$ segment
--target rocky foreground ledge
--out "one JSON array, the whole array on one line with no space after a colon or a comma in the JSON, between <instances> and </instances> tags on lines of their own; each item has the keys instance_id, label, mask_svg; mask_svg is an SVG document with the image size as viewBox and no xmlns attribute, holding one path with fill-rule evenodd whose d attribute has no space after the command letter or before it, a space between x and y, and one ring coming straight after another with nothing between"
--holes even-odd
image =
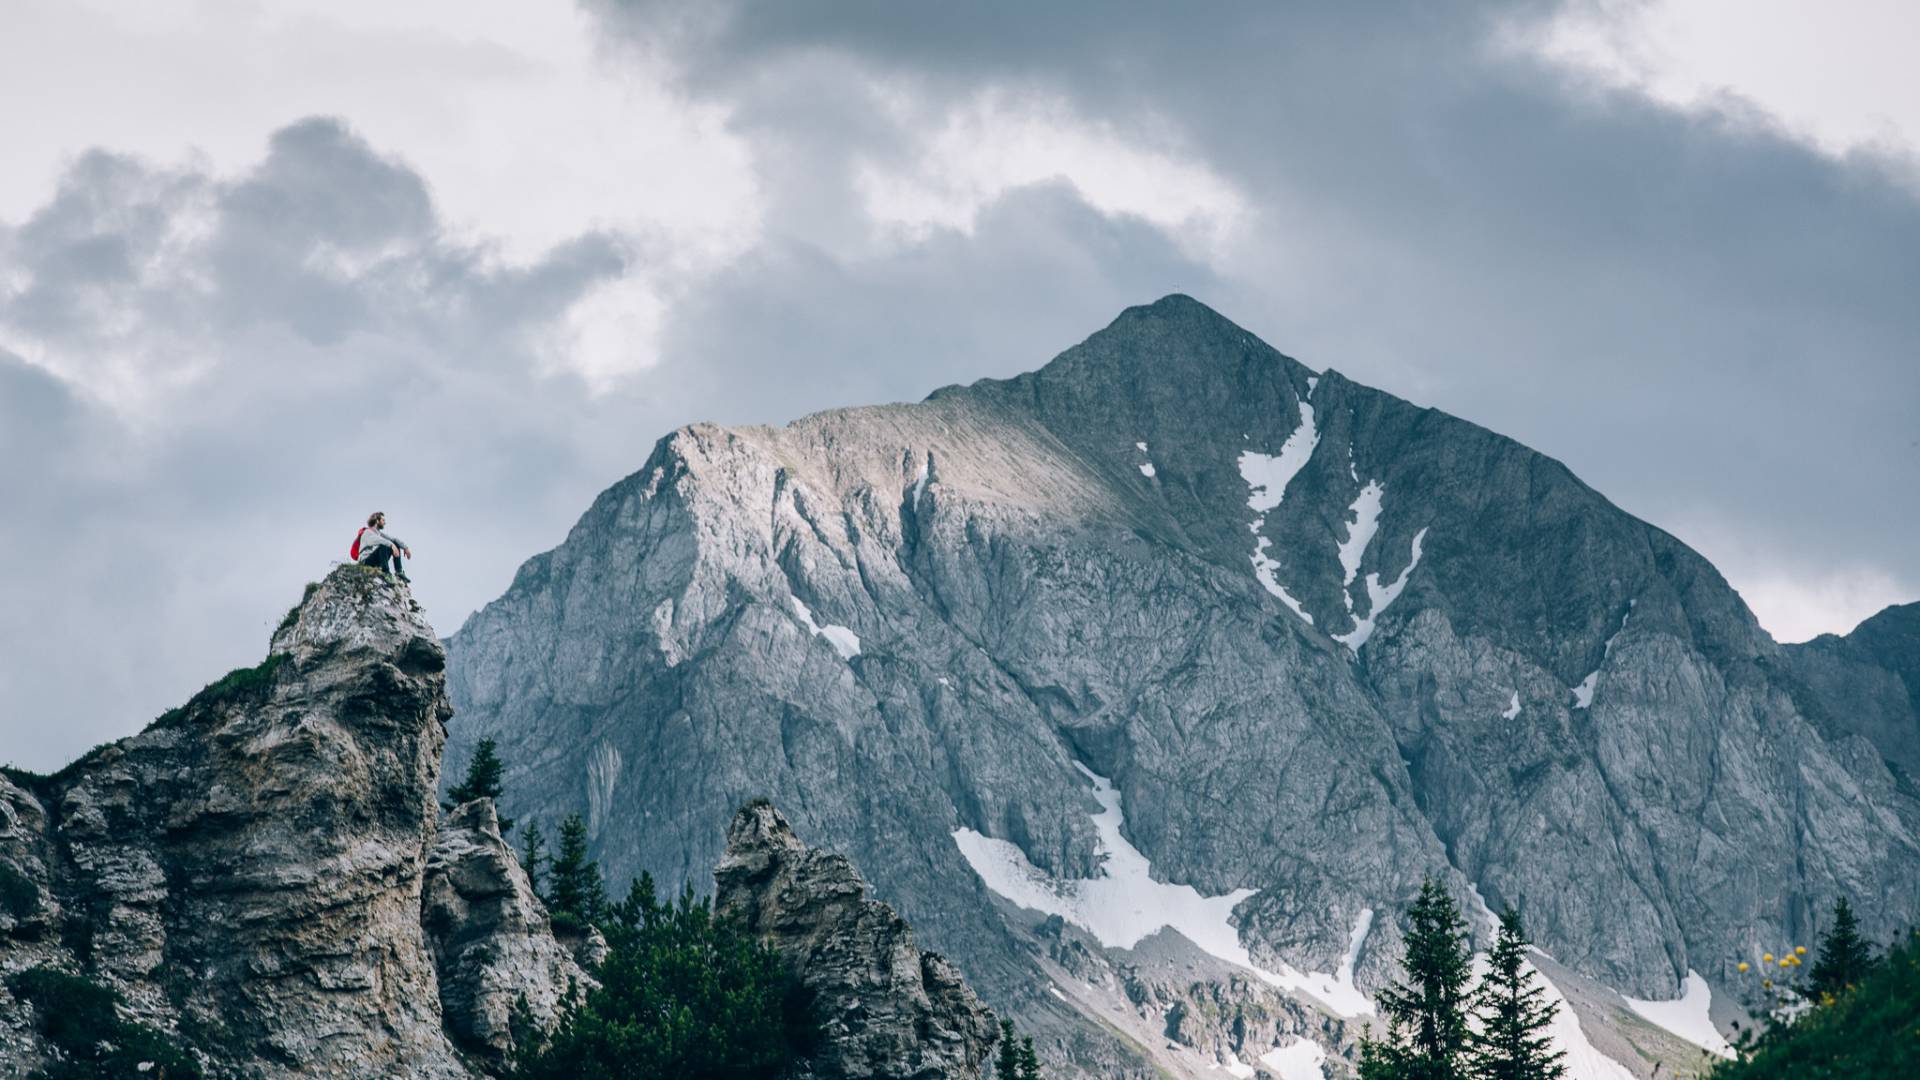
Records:
<instances>
[{"instance_id":1,"label":"rocky foreground ledge","mask_svg":"<svg viewBox=\"0 0 1920 1080\"><path fill-rule=\"evenodd\" d=\"M546 910L500 830L492 800L478 799L441 816L436 796L448 718L443 647L405 588L384 575L346 565L312 587L275 632L266 661L227 675L135 736L96 749L51 777L10 770L0 778L0 1076L28 1076L56 1064L72 1047L49 1035L51 1014L104 987L124 1003L95 1018L138 1045L120 1058L132 1076L147 1057L176 1051L210 1077L470 1077L497 1074L511 1052L512 1020L523 1002L535 1022L552 1025L570 991L591 981L570 947L554 937ZM993 1019L947 961L918 950L906 923L873 899L846 859L805 848L769 805L741 810L717 875L719 908L739 916L784 957L813 996L826 1031L799 1076L822 1078L975 1078L994 1036ZM63 996L54 1000L10 989L21 972L46 972Z\"/></svg>"},{"instance_id":2,"label":"rocky foreground ledge","mask_svg":"<svg viewBox=\"0 0 1920 1080\"><path fill-rule=\"evenodd\" d=\"M445 653L406 589L383 575L348 565L312 587L275 633L267 660L224 678L133 737L99 748L50 778L17 773L0 780L0 875L14 882L7 921L0 924L0 976L46 966L112 989L126 1002L123 1018L154 1028L193 1055L210 1075L466 1077L502 1048L492 1018L501 991L524 992L547 1011L579 969L557 954L542 910L506 917L488 892L530 898L514 856L487 825L491 807L463 807L441 831L435 794L449 708L444 687ZM26 1075L58 1058L32 1008L0 985L0 1075ZM422 926L422 893L432 883L436 932L431 946ZM520 963L506 972L472 962L476 950ZM443 994L459 1003L455 1024L444 1024Z\"/></svg>"}]
</instances>

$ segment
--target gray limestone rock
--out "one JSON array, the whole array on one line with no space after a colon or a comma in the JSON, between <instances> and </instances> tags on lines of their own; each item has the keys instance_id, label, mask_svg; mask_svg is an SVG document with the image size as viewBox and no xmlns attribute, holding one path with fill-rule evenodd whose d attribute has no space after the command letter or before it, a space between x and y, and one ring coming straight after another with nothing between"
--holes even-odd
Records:
<instances>
[{"instance_id":1,"label":"gray limestone rock","mask_svg":"<svg viewBox=\"0 0 1920 1080\"><path fill-rule=\"evenodd\" d=\"M1400 951L1395 919L1428 873L1493 905L1520 905L1542 946L1575 972L1639 997L1674 997L1690 968L1725 993L1738 961L1784 942L1807 942L1832 895L1850 894L1882 937L1920 908L1920 801L1902 765L1917 747L1899 712L1911 647L1884 633L1810 675L1812 647L1781 648L1711 565L1668 534L1621 511L1554 461L1471 423L1297 363L1190 298L1136 308L1033 374L941 390L922 403L826 412L778 429L694 425L666 436L640 470L602 493L559 547L527 561L508 590L450 638L453 763L493 736L508 764L506 812L549 822L579 810L616 886L646 869L667 888L702 879L721 849L715 822L749 798L772 798L813 841L848 854L926 942L952 957L986 998L1059 1048L1107 1038L1098 1016L1066 1017L1041 943L1013 917L955 842L959 830L1011 844L1036 872L1060 880L1097 877L1106 859L1090 771L1118 791L1126 840L1164 881L1216 897L1247 889L1232 918L1239 945L1262 968L1334 972L1364 911L1379 912L1353 959L1359 988L1376 988ZM1117 1056L1063 1048L1053 1059L1100 1076ZM1864 679L1880 688L1834 705Z\"/></svg>"},{"instance_id":2,"label":"gray limestone rock","mask_svg":"<svg viewBox=\"0 0 1920 1080\"><path fill-rule=\"evenodd\" d=\"M759 802L741 809L728 831L726 854L714 872L716 912L740 920L749 932L784 958L805 991L821 1034L798 1075L828 1080L975 1080L997 1035L996 1021L947 959L918 949L912 930L887 905L868 898L859 874L843 856L805 847L773 807Z\"/></svg>"},{"instance_id":3,"label":"gray limestone rock","mask_svg":"<svg viewBox=\"0 0 1920 1080\"><path fill-rule=\"evenodd\" d=\"M318 585L276 634L267 663L224 679L136 736L99 749L27 792L11 784L0 792L0 857L34 877L48 911L60 913L59 934L0 941L0 968L50 963L103 982L123 995L132 1019L160 1028L205 1055L215 1074L248 1077L341 1076L467 1077L442 1028L435 973L420 927L421 885L437 811L435 794L448 707L443 688L444 651L404 588L368 571L348 566ZM42 1046L14 1051L11 1038L0 1049L0 1072L28 1067Z\"/></svg>"},{"instance_id":4,"label":"gray limestone rock","mask_svg":"<svg viewBox=\"0 0 1920 1080\"><path fill-rule=\"evenodd\" d=\"M441 824L426 865L421 920L437 972L439 995L445 1027L459 1045L491 1063L503 1063L514 1048L514 1024L520 1020L550 1031L570 993L593 985L569 950L555 940L543 902L536 896L512 848L502 839L492 799L482 798L455 808Z\"/></svg>"}]
</instances>

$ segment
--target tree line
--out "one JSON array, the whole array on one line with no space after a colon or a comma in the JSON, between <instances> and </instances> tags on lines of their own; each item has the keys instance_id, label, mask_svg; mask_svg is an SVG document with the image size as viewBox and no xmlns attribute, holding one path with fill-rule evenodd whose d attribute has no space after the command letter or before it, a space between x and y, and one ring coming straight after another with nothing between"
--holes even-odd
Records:
<instances>
[{"instance_id":1,"label":"tree line","mask_svg":"<svg viewBox=\"0 0 1920 1080\"><path fill-rule=\"evenodd\" d=\"M642 873L622 900L611 902L600 866L590 857L588 825L579 813L563 817L552 850L537 820L527 822L521 837L521 863L535 892L546 905L555 933L568 937L598 932L606 942L605 956L590 973L597 985L571 993L554 1028L544 1031L522 1003L512 1023L514 1048L508 1076L520 1080L774 1080L806 1057L820 1033L804 992L778 955L755 940L733 920L719 916L689 882L675 898L661 899L651 874ZM504 770L494 739L481 739L462 781L449 789L449 807L477 798L501 798ZM1019 1038L1010 1023L1003 1023L995 1080L1042 1080L1031 1038ZM515 823L501 819L503 837Z\"/></svg>"}]
</instances>

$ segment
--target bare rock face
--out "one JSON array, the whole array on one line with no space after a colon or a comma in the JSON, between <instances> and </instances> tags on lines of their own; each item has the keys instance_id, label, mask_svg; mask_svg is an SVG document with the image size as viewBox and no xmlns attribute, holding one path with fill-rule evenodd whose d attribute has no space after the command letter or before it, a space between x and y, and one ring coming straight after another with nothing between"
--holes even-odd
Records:
<instances>
[{"instance_id":1,"label":"bare rock face","mask_svg":"<svg viewBox=\"0 0 1920 1080\"><path fill-rule=\"evenodd\" d=\"M0 969L52 964L111 987L125 999L132 1018L167 1032L202 1056L215 1076L468 1077L443 1031L436 974L421 928L421 889L437 812L435 795L449 706L444 691L445 653L406 590L383 575L344 566L314 587L274 636L270 657L257 668L233 673L134 737L101 748L54 776L0 789L0 861L37 891L37 913L13 916L0 947ZM24 1037L19 1048L0 1042L0 1073L20 1074L47 1050ZM31 1029L8 1002L8 1037Z\"/></svg>"},{"instance_id":2,"label":"bare rock face","mask_svg":"<svg viewBox=\"0 0 1920 1080\"><path fill-rule=\"evenodd\" d=\"M742 919L755 935L786 958L811 996L825 1034L802 1075L831 1080L936 1080L976 1078L996 1036L994 1015L981 1004L954 966L939 955L919 950L910 927L887 905L867 898L865 885L846 857L806 847L772 806L760 802L741 809L729 829L726 852L715 872L717 910Z\"/></svg>"},{"instance_id":3,"label":"bare rock face","mask_svg":"<svg viewBox=\"0 0 1920 1080\"><path fill-rule=\"evenodd\" d=\"M502 1062L513 1048L515 1012L524 1008L524 1019L548 1029L556 1021L570 988L586 989L590 981L570 952L554 939L545 907L535 894L511 847L502 839L492 799L476 799L454 809L443 822L427 862L421 919L439 976L440 1001L446 1029L463 1048L492 1063Z\"/></svg>"},{"instance_id":4,"label":"bare rock face","mask_svg":"<svg viewBox=\"0 0 1920 1080\"><path fill-rule=\"evenodd\" d=\"M1717 570L1675 538L1617 508L1559 463L1474 424L1292 360L1192 299L1173 297L1133 310L1032 374L940 390L923 402L825 412L777 429L696 425L667 435L641 469L601 494L560 546L525 563L509 590L451 638L454 763L491 736L509 763L507 813L553 820L577 810L615 887L646 871L671 892L721 855L711 823L750 797L771 797L812 841L850 855L872 886L997 1007L1026 1025L1061 1075L1115 1077L1118 1058L1075 1050L1056 1004L1069 992L1036 958L1033 924L1057 913L1119 952L1152 927L1117 926L1059 898L1120 871L1231 902L1194 940L1240 968L1334 974L1350 961L1356 992L1377 990L1401 954L1397 914L1432 874L1470 905L1520 907L1542 948L1579 974L1641 999L1677 998L1690 970L1726 997L1759 949L1811 941L1832 897L1850 895L1874 936L1895 934L1920 900L1920 698L1912 610L1895 610L1849 638L1788 649L1771 640ZM1078 1030L1100 1039L1111 1017L1084 1009Z\"/></svg>"}]
</instances>

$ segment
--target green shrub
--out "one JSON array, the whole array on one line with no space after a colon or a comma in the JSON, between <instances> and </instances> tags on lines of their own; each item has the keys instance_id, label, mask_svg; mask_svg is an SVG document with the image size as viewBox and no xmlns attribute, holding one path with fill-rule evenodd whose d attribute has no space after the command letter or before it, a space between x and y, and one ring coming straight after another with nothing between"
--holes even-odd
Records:
<instances>
[{"instance_id":1,"label":"green shrub","mask_svg":"<svg viewBox=\"0 0 1920 1080\"><path fill-rule=\"evenodd\" d=\"M274 631L275 637L296 623L300 611L320 586L320 582L308 582L305 587L301 601L289 609Z\"/></svg>"},{"instance_id":2,"label":"green shrub","mask_svg":"<svg viewBox=\"0 0 1920 1080\"><path fill-rule=\"evenodd\" d=\"M27 877L10 864L0 861L0 910L4 910L17 920L25 919L39 910L39 890Z\"/></svg>"},{"instance_id":3,"label":"green shrub","mask_svg":"<svg viewBox=\"0 0 1920 1080\"><path fill-rule=\"evenodd\" d=\"M814 1031L800 988L779 958L732 922L715 916L707 899L696 899L689 888L676 902L658 902L650 878L642 876L625 901L613 905L601 924L610 952L594 974L601 984L574 1002L548 1039L526 1030L511 1073L515 1080L621 1077L692 1080L773 1080L804 1055Z\"/></svg>"},{"instance_id":4,"label":"green shrub","mask_svg":"<svg viewBox=\"0 0 1920 1080\"><path fill-rule=\"evenodd\" d=\"M9 982L14 995L34 1005L37 1021L45 1038L65 1056L39 1074L46 1080L93 1080L137 1076L153 1077L157 1080L193 1080L203 1075L196 1061L157 1030L119 1018L119 997L112 990L79 976L43 966L17 973ZM144 1072L139 1066L150 1063Z\"/></svg>"},{"instance_id":5,"label":"green shrub","mask_svg":"<svg viewBox=\"0 0 1920 1080\"><path fill-rule=\"evenodd\" d=\"M48 775L10 765L0 767L0 773L17 786L25 790L32 791L38 790L50 780Z\"/></svg>"},{"instance_id":6,"label":"green shrub","mask_svg":"<svg viewBox=\"0 0 1920 1080\"><path fill-rule=\"evenodd\" d=\"M263 693L270 686L276 673L289 659L285 653L274 653L257 665L232 671L205 687L184 705L167 710L148 725L146 730L169 727L184 719L191 707L197 704L210 704L238 699L247 695Z\"/></svg>"},{"instance_id":7,"label":"green shrub","mask_svg":"<svg viewBox=\"0 0 1920 1080\"><path fill-rule=\"evenodd\" d=\"M1912 936L1873 964L1858 984L1849 990L1818 995L1810 1009L1791 1022L1776 1023L1742 1046L1740 1059L1718 1064L1710 1074L1711 1080L1848 1080L1855 1078L1920 1076L1920 938Z\"/></svg>"}]
</instances>

